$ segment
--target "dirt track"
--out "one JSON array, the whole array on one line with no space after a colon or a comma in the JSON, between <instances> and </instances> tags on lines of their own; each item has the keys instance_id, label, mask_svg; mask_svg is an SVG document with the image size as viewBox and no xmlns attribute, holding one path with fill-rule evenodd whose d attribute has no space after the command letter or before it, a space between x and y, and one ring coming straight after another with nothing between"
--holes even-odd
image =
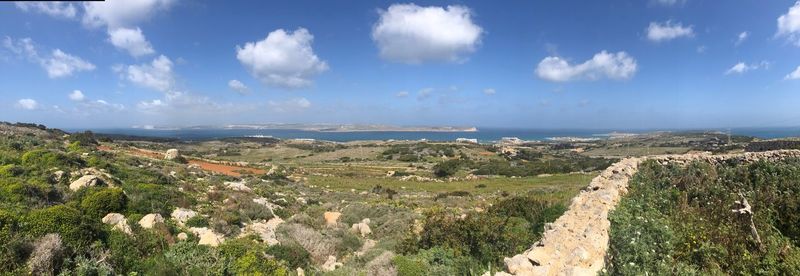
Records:
<instances>
[{"instance_id":1,"label":"dirt track","mask_svg":"<svg viewBox=\"0 0 800 276\"><path fill-rule=\"evenodd\" d=\"M263 174L267 172L265 170L241 166L237 166L215 163L191 158L187 158L188 163L191 165L196 165L205 171L238 177L242 175L242 173L249 174ZM130 149L125 149L121 151L124 153L135 156L157 159L163 159L164 153L156 151L134 148ZM107 151L113 151L111 147L101 145L97 147L98 150Z\"/></svg>"}]
</instances>

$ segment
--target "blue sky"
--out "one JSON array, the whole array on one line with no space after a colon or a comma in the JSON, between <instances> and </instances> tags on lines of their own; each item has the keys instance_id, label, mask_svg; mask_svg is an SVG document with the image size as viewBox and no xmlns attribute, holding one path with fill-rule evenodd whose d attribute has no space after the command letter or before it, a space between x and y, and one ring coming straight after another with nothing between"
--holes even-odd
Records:
<instances>
[{"instance_id":1,"label":"blue sky","mask_svg":"<svg viewBox=\"0 0 800 276\"><path fill-rule=\"evenodd\" d=\"M448 125L539 128L686 128L800 125L800 1L714 1L692 0L615 1L563 1L455 2L429 1L403 2L375 1L256 1L113 0L93 3L0 3L0 120L35 122L57 127L104 127L213 125L237 123L374 123L398 125Z\"/></svg>"}]
</instances>

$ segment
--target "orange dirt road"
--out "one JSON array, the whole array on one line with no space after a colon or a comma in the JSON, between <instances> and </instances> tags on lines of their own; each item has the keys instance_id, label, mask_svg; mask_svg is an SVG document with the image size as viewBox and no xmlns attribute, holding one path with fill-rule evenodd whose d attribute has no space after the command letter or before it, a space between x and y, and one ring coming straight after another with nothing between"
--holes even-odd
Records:
<instances>
[{"instance_id":1,"label":"orange dirt road","mask_svg":"<svg viewBox=\"0 0 800 276\"><path fill-rule=\"evenodd\" d=\"M189 164L198 166L203 170L236 177L241 176L243 172L249 174L261 174L266 173L266 170L247 167L229 165L213 163L201 160L191 159L186 158ZM122 151L131 155L156 159L162 159L165 154L155 151L140 149L126 149ZM97 147L98 150L107 151L113 151L111 147L101 145Z\"/></svg>"}]
</instances>

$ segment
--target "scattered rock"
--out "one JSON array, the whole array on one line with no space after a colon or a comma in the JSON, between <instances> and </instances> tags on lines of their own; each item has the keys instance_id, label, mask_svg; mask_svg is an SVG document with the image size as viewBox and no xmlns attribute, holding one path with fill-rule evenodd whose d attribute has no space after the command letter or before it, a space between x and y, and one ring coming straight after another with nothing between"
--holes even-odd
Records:
<instances>
[{"instance_id":1,"label":"scattered rock","mask_svg":"<svg viewBox=\"0 0 800 276\"><path fill-rule=\"evenodd\" d=\"M305 276L305 272L303 268L298 267L296 270L297 276Z\"/></svg>"},{"instance_id":2,"label":"scattered rock","mask_svg":"<svg viewBox=\"0 0 800 276\"><path fill-rule=\"evenodd\" d=\"M183 241L188 239L188 235L185 233L182 232L177 235L177 239Z\"/></svg>"},{"instance_id":3,"label":"scattered rock","mask_svg":"<svg viewBox=\"0 0 800 276\"><path fill-rule=\"evenodd\" d=\"M340 262L337 262L337 260L335 256L328 256L328 258L326 262L320 268L324 271L332 271L344 265Z\"/></svg>"},{"instance_id":4,"label":"scattered rock","mask_svg":"<svg viewBox=\"0 0 800 276\"><path fill-rule=\"evenodd\" d=\"M53 173L52 178L54 181L55 182L60 182L65 174L65 172L61 170L58 170Z\"/></svg>"},{"instance_id":5,"label":"scattered rock","mask_svg":"<svg viewBox=\"0 0 800 276\"><path fill-rule=\"evenodd\" d=\"M179 151L176 149L168 149L165 154L164 159L169 160L173 160L178 158L181 156Z\"/></svg>"},{"instance_id":6,"label":"scattered rock","mask_svg":"<svg viewBox=\"0 0 800 276\"><path fill-rule=\"evenodd\" d=\"M164 221L163 217L160 214L154 213L145 215L139 222L138 222L141 227L148 229L153 228L154 225L158 223L163 223Z\"/></svg>"},{"instance_id":7,"label":"scattered rock","mask_svg":"<svg viewBox=\"0 0 800 276\"><path fill-rule=\"evenodd\" d=\"M262 205L266 207L270 210L273 215L275 215L275 214L274 210L283 208L282 206L269 202L270 201L266 198L261 197L257 198L254 198L252 201L255 203Z\"/></svg>"},{"instance_id":8,"label":"scattered rock","mask_svg":"<svg viewBox=\"0 0 800 276\"><path fill-rule=\"evenodd\" d=\"M85 175L74 181L69 185L70 190L75 191L79 190L80 188L87 187L92 187L97 185L100 181L98 177L94 175Z\"/></svg>"},{"instance_id":9,"label":"scattered rock","mask_svg":"<svg viewBox=\"0 0 800 276\"><path fill-rule=\"evenodd\" d=\"M249 192L252 190L244 184L247 183L243 180L239 182L224 182L227 188L232 190L245 192Z\"/></svg>"},{"instance_id":10,"label":"scattered rock","mask_svg":"<svg viewBox=\"0 0 800 276\"><path fill-rule=\"evenodd\" d=\"M181 208L176 208L171 214L171 218L176 221L178 225L183 226L188 220L197 215L198 214L194 211L189 209Z\"/></svg>"},{"instance_id":11,"label":"scattered rock","mask_svg":"<svg viewBox=\"0 0 800 276\"><path fill-rule=\"evenodd\" d=\"M371 234L371 230L369 224L370 221L368 217L362 220L362 222L353 224L350 230L360 234L362 237L366 237L367 235Z\"/></svg>"},{"instance_id":12,"label":"scattered rock","mask_svg":"<svg viewBox=\"0 0 800 276\"><path fill-rule=\"evenodd\" d=\"M257 222L246 224L241 232L240 237L245 236L250 233L255 233L265 242L270 246L281 244L277 239L275 232L278 226L284 222L281 218L275 217L266 222Z\"/></svg>"},{"instance_id":13,"label":"scattered rock","mask_svg":"<svg viewBox=\"0 0 800 276\"><path fill-rule=\"evenodd\" d=\"M113 229L120 231L127 234L133 234L131 229L127 222L127 220L124 215L117 213L110 213L102 218L102 222L106 224L113 225Z\"/></svg>"},{"instance_id":14,"label":"scattered rock","mask_svg":"<svg viewBox=\"0 0 800 276\"><path fill-rule=\"evenodd\" d=\"M338 222L339 217L342 215L340 212L325 212L324 215L323 215L327 225L329 226L336 225Z\"/></svg>"},{"instance_id":15,"label":"scattered rock","mask_svg":"<svg viewBox=\"0 0 800 276\"><path fill-rule=\"evenodd\" d=\"M224 242L224 236L216 233L212 230L211 230L206 227L199 228L197 227L193 227L189 230L200 238L198 244L202 245L206 245L210 246L215 247Z\"/></svg>"}]
</instances>

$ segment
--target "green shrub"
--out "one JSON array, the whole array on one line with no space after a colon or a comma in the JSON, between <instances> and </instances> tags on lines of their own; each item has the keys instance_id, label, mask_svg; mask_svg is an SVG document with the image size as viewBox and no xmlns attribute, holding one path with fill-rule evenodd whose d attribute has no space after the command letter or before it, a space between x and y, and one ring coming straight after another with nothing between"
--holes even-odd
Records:
<instances>
[{"instance_id":1,"label":"green shrub","mask_svg":"<svg viewBox=\"0 0 800 276\"><path fill-rule=\"evenodd\" d=\"M287 268L275 260L266 258L266 256L259 252L251 250L235 260L232 266L231 272L235 275L251 275L258 276L263 275L280 276L289 275Z\"/></svg>"},{"instance_id":2,"label":"green shrub","mask_svg":"<svg viewBox=\"0 0 800 276\"><path fill-rule=\"evenodd\" d=\"M89 219L83 217L79 210L63 205L58 205L50 207L31 211L24 221L24 230L36 237L51 233L59 233L65 244L74 249L82 249L88 247L99 235L99 224Z\"/></svg>"},{"instance_id":3,"label":"green shrub","mask_svg":"<svg viewBox=\"0 0 800 276\"><path fill-rule=\"evenodd\" d=\"M277 259L285 261L289 268L298 268L296 267L304 268L309 266L310 260L310 253L303 247L293 243L285 245L277 245L271 246L266 249L266 253L273 256Z\"/></svg>"},{"instance_id":4,"label":"green shrub","mask_svg":"<svg viewBox=\"0 0 800 276\"><path fill-rule=\"evenodd\" d=\"M80 206L83 211L92 218L99 220L108 213L115 212L122 212L125 210L127 199L121 188L105 188L101 190L85 197L81 202Z\"/></svg>"},{"instance_id":5,"label":"green shrub","mask_svg":"<svg viewBox=\"0 0 800 276\"><path fill-rule=\"evenodd\" d=\"M81 167L84 163L80 158L74 155L70 155L51 150L38 149L29 151L22 155L21 162L24 167L40 171L44 171L55 167L63 169Z\"/></svg>"},{"instance_id":6,"label":"green shrub","mask_svg":"<svg viewBox=\"0 0 800 276\"><path fill-rule=\"evenodd\" d=\"M0 166L0 177L6 178L7 177L15 177L20 175L24 173L24 168L21 167L13 164L10 164L6 165Z\"/></svg>"},{"instance_id":7,"label":"green shrub","mask_svg":"<svg viewBox=\"0 0 800 276\"><path fill-rule=\"evenodd\" d=\"M178 242L163 252L164 260L174 266L179 275L223 275L226 268L226 260L218 250L209 246L199 245L195 242Z\"/></svg>"},{"instance_id":8,"label":"green shrub","mask_svg":"<svg viewBox=\"0 0 800 276\"><path fill-rule=\"evenodd\" d=\"M426 275L430 269L427 263L423 260L416 258L399 255L392 259L392 261L397 270L397 276L415 276Z\"/></svg>"},{"instance_id":9,"label":"green shrub","mask_svg":"<svg viewBox=\"0 0 800 276\"><path fill-rule=\"evenodd\" d=\"M140 184L132 186L124 187L128 197L128 211L132 213L148 214L149 213L159 213L165 216L169 214L173 210L175 206L187 201L184 194L172 186L153 184Z\"/></svg>"},{"instance_id":10,"label":"green shrub","mask_svg":"<svg viewBox=\"0 0 800 276\"><path fill-rule=\"evenodd\" d=\"M434 165L433 170L434 175L441 178L453 176L460 169L464 163L464 160L455 159L447 160Z\"/></svg>"},{"instance_id":11,"label":"green shrub","mask_svg":"<svg viewBox=\"0 0 800 276\"><path fill-rule=\"evenodd\" d=\"M208 219L200 215L197 215L192 217L186 221L186 226L189 227L208 227L209 223L208 224Z\"/></svg>"},{"instance_id":12,"label":"green shrub","mask_svg":"<svg viewBox=\"0 0 800 276\"><path fill-rule=\"evenodd\" d=\"M110 231L108 234L107 242L110 253L109 261L118 273L123 273L139 271L148 271L149 265L143 260L156 256L160 256L162 251L169 247L164 233L160 233L155 230L142 229L133 225L134 235L129 235L119 231Z\"/></svg>"},{"instance_id":13,"label":"green shrub","mask_svg":"<svg viewBox=\"0 0 800 276\"><path fill-rule=\"evenodd\" d=\"M362 246L362 242L358 235L346 229L342 229L334 232L334 236L340 241L335 245L336 252L340 255L345 255L356 251Z\"/></svg>"},{"instance_id":14,"label":"green shrub","mask_svg":"<svg viewBox=\"0 0 800 276\"><path fill-rule=\"evenodd\" d=\"M430 249L422 250L415 254L406 256L397 256L392 260L398 272L398 275L479 275L488 269L477 263L469 257L459 256L453 251L442 247L434 247Z\"/></svg>"},{"instance_id":15,"label":"green shrub","mask_svg":"<svg viewBox=\"0 0 800 276\"><path fill-rule=\"evenodd\" d=\"M19 217L8 211L0 209L0 271L10 272L25 268L25 262L32 249L29 239L20 233L19 232L19 225L20 221Z\"/></svg>"}]
</instances>

